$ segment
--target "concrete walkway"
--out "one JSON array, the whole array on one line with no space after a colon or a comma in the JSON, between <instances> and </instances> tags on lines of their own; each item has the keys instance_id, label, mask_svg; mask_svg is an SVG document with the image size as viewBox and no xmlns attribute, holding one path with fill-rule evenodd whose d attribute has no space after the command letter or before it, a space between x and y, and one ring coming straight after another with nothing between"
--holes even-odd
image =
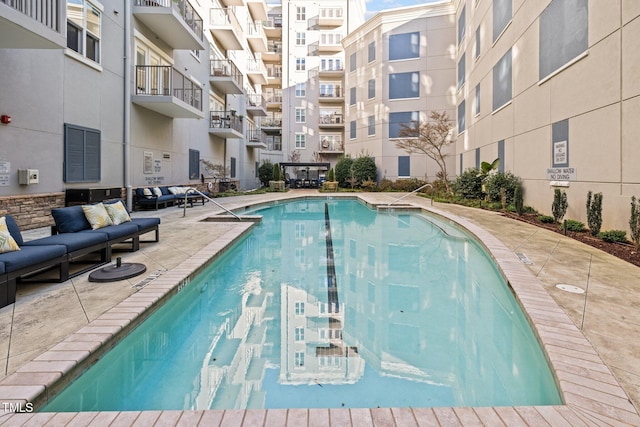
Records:
<instances>
[{"instance_id":1,"label":"concrete walkway","mask_svg":"<svg viewBox=\"0 0 640 427\"><path fill-rule=\"evenodd\" d=\"M226 425L302 425L321 425L323 420L339 423L370 425L379 421L397 425L413 425L434 422L444 425L505 424L537 425L541 422L570 425L640 424L640 339L640 268L563 236L486 211L445 204L431 204L428 199L412 196L403 200L455 219L480 237L492 251L533 321L558 374L568 404L560 407L526 408L466 408L351 410L210 411L58 414L0 414L0 425L42 424L95 423L107 425L114 420L118 425L165 423L169 425L216 425L215 420ZM118 316L124 306L133 307L132 301L140 301L140 313L161 299L160 290L175 288L179 282L221 251L249 226L235 223L199 222L203 218L222 211L209 203L185 210L173 207L154 212L139 212L136 216L161 216L160 243L143 244L138 252L121 254L124 262L141 262L147 266L147 272L139 277L107 284L90 283L86 274L60 284L20 284L16 304L0 309L0 401L20 400L23 395L37 395L36 388L27 388L34 378L51 376L38 368L45 362L61 364L55 357L85 357L86 350L70 350L81 332L93 342L100 327L117 332L133 320ZM268 194L215 199L227 207L233 209L273 200L318 194L313 190L297 190L282 194ZM360 197L372 204L387 203L398 198L399 193L360 193ZM586 292L580 294L559 290L557 284L576 286ZM67 373L76 363L58 369ZM139 291L141 281L152 283ZM582 359L574 358L578 349Z\"/></svg>"}]
</instances>

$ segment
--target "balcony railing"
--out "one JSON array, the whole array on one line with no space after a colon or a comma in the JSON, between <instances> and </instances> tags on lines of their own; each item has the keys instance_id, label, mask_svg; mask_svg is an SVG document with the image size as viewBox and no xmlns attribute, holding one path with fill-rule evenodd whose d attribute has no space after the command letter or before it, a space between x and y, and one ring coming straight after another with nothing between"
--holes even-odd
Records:
<instances>
[{"instance_id":1,"label":"balcony railing","mask_svg":"<svg viewBox=\"0 0 640 427\"><path fill-rule=\"evenodd\" d=\"M210 15L211 25L220 26L230 26L236 30L240 30L241 28L240 24L237 18L233 7L227 7L225 8L212 8L210 11Z\"/></svg>"},{"instance_id":2,"label":"balcony railing","mask_svg":"<svg viewBox=\"0 0 640 427\"><path fill-rule=\"evenodd\" d=\"M320 150L326 152L340 152L344 151L344 147L343 143L340 139L336 139L324 137L321 137L320 146Z\"/></svg>"},{"instance_id":3,"label":"balcony railing","mask_svg":"<svg viewBox=\"0 0 640 427\"><path fill-rule=\"evenodd\" d=\"M282 126L282 116L280 115L273 115L271 116L263 117L261 121L260 122L261 127L263 128L267 127L268 128L281 128Z\"/></svg>"},{"instance_id":4,"label":"balcony railing","mask_svg":"<svg viewBox=\"0 0 640 427\"><path fill-rule=\"evenodd\" d=\"M3 3L21 13L57 32L61 32L60 23L64 18L60 15L60 0L0 0Z\"/></svg>"},{"instance_id":5,"label":"balcony railing","mask_svg":"<svg viewBox=\"0 0 640 427\"><path fill-rule=\"evenodd\" d=\"M282 76L282 66L278 66L270 65L271 66L267 66L267 73L268 77L273 78L281 78Z\"/></svg>"},{"instance_id":6,"label":"balcony railing","mask_svg":"<svg viewBox=\"0 0 640 427\"><path fill-rule=\"evenodd\" d=\"M275 93L271 92L266 92L265 97L267 103L282 103L283 98L282 96L282 92L280 91Z\"/></svg>"},{"instance_id":7,"label":"balcony railing","mask_svg":"<svg viewBox=\"0 0 640 427\"><path fill-rule=\"evenodd\" d=\"M230 77L239 87L243 87L243 76L242 74L235 65L230 59L211 59L210 62L210 75L214 77Z\"/></svg>"},{"instance_id":8,"label":"balcony railing","mask_svg":"<svg viewBox=\"0 0 640 427\"><path fill-rule=\"evenodd\" d=\"M265 137L264 133L258 128L256 127L252 127L248 129L247 128L246 136L246 140L248 144L264 144L266 145L265 141Z\"/></svg>"},{"instance_id":9,"label":"balcony railing","mask_svg":"<svg viewBox=\"0 0 640 427\"><path fill-rule=\"evenodd\" d=\"M342 98L344 95L341 86L334 86L328 85L330 86L321 85L320 88L320 95L321 99L332 98Z\"/></svg>"},{"instance_id":10,"label":"balcony railing","mask_svg":"<svg viewBox=\"0 0 640 427\"><path fill-rule=\"evenodd\" d=\"M163 96L172 96L201 111L202 111L202 89L199 84L195 83L186 76L171 66L158 66L136 65L136 95Z\"/></svg>"},{"instance_id":11,"label":"balcony railing","mask_svg":"<svg viewBox=\"0 0 640 427\"><path fill-rule=\"evenodd\" d=\"M268 15L268 19L264 22L265 27L274 28L282 28L282 15Z\"/></svg>"},{"instance_id":12,"label":"balcony railing","mask_svg":"<svg viewBox=\"0 0 640 427\"><path fill-rule=\"evenodd\" d=\"M282 43L280 42L273 42L269 41L267 48L267 51L270 53L277 54L281 54L282 52Z\"/></svg>"},{"instance_id":13,"label":"balcony railing","mask_svg":"<svg viewBox=\"0 0 640 427\"><path fill-rule=\"evenodd\" d=\"M156 7L172 8L183 18L185 22L193 31L197 35L201 41L204 40L203 25L203 20L192 5L186 0L135 0L135 6Z\"/></svg>"},{"instance_id":14,"label":"balcony railing","mask_svg":"<svg viewBox=\"0 0 640 427\"><path fill-rule=\"evenodd\" d=\"M210 128L215 129L217 128L222 129L232 129L238 132L242 133L242 121L239 116L235 115L235 112L230 111L218 110L214 110L210 112Z\"/></svg>"},{"instance_id":15,"label":"balcony railing","mask_svg":"<svg viewBox=\"0 0 640 427\"><path fill-rule=\"evenodd\" d=\"M247 94L246 98L247 106L248 109L253 108L260 108L266 110L266 101L264 97L260 94L257 94L253 93L251 94Z\"/></svg>"},{"instance_id":16,"label":"balcony railing","mask_svg":"<svg viewBox=\"0 0 640 427\"><path fill-rule=\"evenodd\" d=\"M334 113L332 114L321 114L319 118L319 124L330 125L338 125L343 124L343 118L342 114Z\"/></svg>"}]
</instances>

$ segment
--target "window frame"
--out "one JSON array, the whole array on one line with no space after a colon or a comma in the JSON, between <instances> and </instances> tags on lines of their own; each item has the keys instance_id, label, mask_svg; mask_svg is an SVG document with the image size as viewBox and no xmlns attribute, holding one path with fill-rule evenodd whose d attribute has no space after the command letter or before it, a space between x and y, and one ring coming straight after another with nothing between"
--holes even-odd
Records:
<instances>
[{"instance_id":1,"label":"window frame","mask_svg":"<svg viewBox=\"0 0 640 427\"><path fill-rule=\"evenodd\" d=\"M104 6L100 3L96 1L82 0L78 0L79 3L66 2L66 15L67 17L65 29L66 45L66 51L74 55L78 55L83 58L91 61L96 64L101 64L101 57L102 51L101 47L102 37ZM82 23L76 22L68 17L74 14L69 11L70 5L75 5L73 4L82 6ZM87 14L92 11L98 16L97 22L99 34L95 34L95 32L89 29L90 26L88 22ZM78 51L69 45L69 25L77 30L75 41L78 45ZM88 56L88 39L90 38L95 41L94 55Z\"/></svg>"},{"instance_id":2,"label":"window frame","mask_svg":"<svg viewBox=\"0 0 640 427\"><path fill-rule=\"evenodd\" d=\"M368 63L371 63L375 61L376 60L375 41L368 43Z\"/></svg>"},{"instance_id":3,"label":"window frame","mask_svg":"<svg viewBox=\"0 0 640 427\"><path fill-rule=\"evenodd\" d=\"M420 58L420 50L421 44L419 31L413 31L415 32L393 34L389 36L388 43L389 61L405 60L412 59L416 59ZM408 37L410 39L413 35L417 35L418 41L417 48L417 52L415 52L415 55L401 55L403 49L394 49L394 46L398 45L398 47L409 45L410 47L414 45L403 40Z\"/></svg>"},{"instance_id":4,"label":"window frame","mask_svg":"<svg viewBox=\"0 0 640 427\"><path fill-rule=\"evenodd\" d=\"M375 84L376 86L376 82L375 78L373 79L369 79L368 82L368 99L375 99L376 93L376 89Z\"/></svg>"},{"instance_id":5,"label":"window frame","mask_svg":"<svg viewBox=\"0 0 640 427\"><path fill-rule=\"evenodd\" d=\"M389 73L389 100L404 99L416 99L420 98L420 92L421 87L420 82L420 71L408 71L410 72ZM397 96L395 95L402 91L394 90L397 86L401 88L405 87L404 80L400 80L396 83L391 83L401 76L410 76L408 83L410 88L413 83L413 76L417 74L417 93L411 93L412 96ZM401 95L405 95L402 92Z\"/></svg>"},{"instance_id":6,"label":"window frame","mask_svg":"<svg viewBox=\"0 0 640 427\"><path fill-rule=\"evenodd\" d=\"M306 97L306 82L299 82L301 83L296 83L295 92L295 97Z\"/></svg>"},{"instance_id":7,"label":"window frame","mask_svg":"<svg viewBox=\"0 0 640 427\"><path fill-rule=\"evenodd\" d=\"M306 123L306 108L304 107L295 107L295 123L303 124Z\"/></svg>"},{"instance_id":8,"label":"window frame","mask_svg":"<svg viewBox=\"0 0 640 427\"><path fill-rule=\"evenodd\" d=\"M369 115L367 119L368 121L368 130L367 135L370 136L375 136L376 132L375 127L375 116L373 115Z\"/></svg>"},{"instance_id":9,"label":"window frame","mask_svg":"<svg viewBox=\"0 0 640 427\"><path fill-rule=\"evenodd\" d=\"M304 133L299 132L295 133L295 149L306 149L306 134Z\"/></svg>"},{"instance_id":10,"label":"window frame","mask_svg":"<svg viewBox=\"0 0 640 427\"><path fill-rule=\"evenodd\" d=\"M420 115L419 111L416 110L412 111L397 111L389 113L388 128L388 139L402 139L413 138L410 136L400 136L400 132L403 124L408 125L412 123L419 123ZM396 120L396 118L403 117L400 115L408 115L409 120ZM412 137L418 137L417 135Z\"/></svg>"}]
</instances>

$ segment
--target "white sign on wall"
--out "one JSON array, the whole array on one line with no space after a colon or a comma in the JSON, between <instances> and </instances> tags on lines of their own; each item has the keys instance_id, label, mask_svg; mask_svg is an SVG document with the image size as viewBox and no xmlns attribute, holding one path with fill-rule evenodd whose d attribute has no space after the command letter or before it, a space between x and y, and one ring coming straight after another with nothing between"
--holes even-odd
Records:
<instances>
[{"instance_id":1,"label":"white sign on wall","mask_svg":"<svg viewBox=\"0 0 640 427\"><path fill-rule=\"evenodd\" d=\"M564 167L562 168L547 168L546 175L547 179L554 181L576 181L576 169L569 167Z\"/></svg>"}]
</instances>

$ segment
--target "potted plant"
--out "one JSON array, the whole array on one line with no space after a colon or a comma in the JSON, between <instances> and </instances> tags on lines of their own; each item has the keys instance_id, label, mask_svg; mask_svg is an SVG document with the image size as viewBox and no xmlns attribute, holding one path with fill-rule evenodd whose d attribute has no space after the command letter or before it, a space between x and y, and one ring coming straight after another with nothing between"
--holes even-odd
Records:
<instances>
[{"instance_id":1,"label":"potted plant","mask_svg":"<svg viewBox=\"0 0 640 427\"><path fill-rule=\"evenodd\" d=\"M326 181L323 184L323 190L328 191L337 191L338 183L335 179L335 175L334 170L332 167L328 172L326 177Z\"/></svg>"},{"instance_id":2,"label":"potted plant","mask_svg":"<svg viewBox=\"0 0 640 427\"><path fill-rule=\"evenodd\" d=\"M269 181L269 186L271 191L284 191L285 187L285 184L283 180L282 180L280 168L279 164L275 163L273 165L273 180Z\"/></svg>"}]
</instances>

